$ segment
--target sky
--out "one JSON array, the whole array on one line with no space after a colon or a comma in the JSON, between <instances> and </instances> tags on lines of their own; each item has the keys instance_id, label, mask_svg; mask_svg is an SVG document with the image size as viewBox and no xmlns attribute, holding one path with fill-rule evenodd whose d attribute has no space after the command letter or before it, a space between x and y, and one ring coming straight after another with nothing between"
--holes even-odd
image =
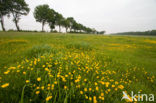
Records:
<instances>
[{"instance_id":1,"label":"sky","mask_svg":"<svg viewBox=\"0 0 156 103\"><path fill-rule=\"evenodd\" d=\"M31 10L27 16L21 16L21 20L19 21L19 25L21 29L28 30L41 30L41 23L35 21L35 19L33 15L34 9L37 5L47 4L56 11L60 13L65 17L74 17L75 20L80 23L91 28L95 28L96 30L101 31L105 30L107 34L108 33L124 32L133 31L144 31L149 30L156 29L156 0L24 0L28 3ZM12 17L9 18L5 17L5 27L7 30L10 29L16 29L15 25L12 21ZM50 30L47 23L46 27L45 25L45 30L48 31Z\"/></svg>"}]
</instances>

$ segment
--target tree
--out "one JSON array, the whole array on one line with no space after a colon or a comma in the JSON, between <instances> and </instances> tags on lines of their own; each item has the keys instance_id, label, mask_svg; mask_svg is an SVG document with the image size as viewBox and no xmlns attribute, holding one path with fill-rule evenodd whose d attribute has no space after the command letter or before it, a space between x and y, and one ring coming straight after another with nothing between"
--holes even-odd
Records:
<instances>
[{"instance_id":1,"label":"tree","mask_svg":"<svg viewBox=\"0 0 156 103\"><path fill-rule=\"evenodd\" d=\"M0 0L0 20L3 32L4 30L5 32L4 21L4 16L9 15L10 12L11 0Z\"/></svg>"},{"instance_id":2,"label":"tree","mask_svg":"<svg viewBox=\"0 0 156 103\"><path fill-rule=\"evenodd\" d=\"M56 13L56 25L60 26L59 27L59 32L61 32L61 26L63 26L63 22L64 18L63 17L61 13L60 15L57 11Z\"/></svg>"},{"instance_id":3,"label":"tree","mask_svg":"<svg viewBox=\"0 0 156 103\"><path fill-rule=\"evenodd\" d=\"M72 17L68 17L67 19L69 22L70 27L69 28L71 33L73 26L73 25L75 22L74 18Z\"/></svg>"},{"instance_id":4,"label":"tree","mask_svg":"<svg viewBox=\"0 0 156 103\"><path fill-rule=\"evenodd\" d=\"M55 29L56 16L56 12L52 9L50 9L48 19L49 26L51 30L52 33L53 29Z\"/></svg>"},{"instance_id":5,"label":"tree","mask_svg":"<svg viewBox=\"0 0 156 103\"><path fill-rule=\"evenodd\" d=\"M29 13L30 9L28 8L28 4L24 1L26 0L12 0L10 10L13 16L13 21L15 24L18 31L20 31L20 29L18 23L20 19L20 16L25 15L27 15Z\"/></svg>"},{"instance_id":6,"label":"tree","mask_svg":"<svg viewBox=\"0 0 156 103\"><path fill-rule=\"evenodd\" d=\"M68 19L64 19L62 23L62 24L65 28L66 29L66 33L67 33L69 28L70 28L70 21Z\"/></svg>"},{"instance_id":7,"label":"tree","mask_svg":"<svg viewBox=\"0 0 156 103\"><path fill-rule=\"evenodd\" d=\"M34 16L37 22L41 22L42 24L42 31L44 31L44 28L45 22L46 24L49 20L51 14L48 14L52 11L51 10L48 5L44 4L46 5L40 5L36 7L34 12Z\"/></svg>"}]
</instances>

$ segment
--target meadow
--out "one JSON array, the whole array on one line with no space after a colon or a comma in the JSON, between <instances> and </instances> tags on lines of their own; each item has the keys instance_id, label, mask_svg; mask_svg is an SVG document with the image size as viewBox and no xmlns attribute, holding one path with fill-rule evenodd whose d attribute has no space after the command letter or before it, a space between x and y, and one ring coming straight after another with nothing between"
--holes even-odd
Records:
<instances>
[{"instance_id":1,"label":"meadow","mask_svg":"<svg viewBox=\"0 0 156 103\"><path fill-rule=\"evenodd\" d=\"M0 102L3 103L46 103L93 103L119 103L132 102L132 100L121 100L124 91L130 94L133 90L136 94L139 93L154 94L156 97L156 37L132 36L112 36L81 34L37 33L29 32L0 32ZM138 96L136 96L135 102L139 102L137 100Z\"/></svg>"}]
</instances>

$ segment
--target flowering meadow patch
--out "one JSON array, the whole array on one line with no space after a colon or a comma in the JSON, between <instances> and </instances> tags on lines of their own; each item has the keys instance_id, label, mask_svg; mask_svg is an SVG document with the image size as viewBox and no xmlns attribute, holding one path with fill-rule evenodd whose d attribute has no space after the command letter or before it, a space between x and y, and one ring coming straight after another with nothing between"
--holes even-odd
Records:
<instances>
[{"instance_id":1,"label":"flowering meadow patch","mask_svg":"<svg viewBox=\"0 0 156 103\"><path fill-rule=\"evenodd\" d=\"M1 84L1 90L6 92L10 90L14 92L17 88L21 90L17 92L17 96L24 92L23 97L17 99L20 101L23 99L29 102L33 102L37 101L48 102L46 101L53 102L73 102L71 101L86 102L101 103L111 101L116 97L119 102L122 95L122 91L127 91L130 85L140 80L140 78L135 76L134 72L141 72L143 77L148 79L148 83L152 83L155 82L155 77L153 76L150 77L147 72L143 69L141 69L134 67L126 71L115 70L107 70L105 65L101 65L100 61L97 61L95 56L91 54L91 56L86 53L82 52L78 53L74 52L69 52L65 53L59 52L58 53L49 55L44 55L37 58L23 60L21 63L17 63L17 66L12 66L7 68L3 73L0 84ZM9 93L10 97L16 94ZM14 98L8 98L11 99L14 101ZM107 60L105 64L108 64Z\"/></svg>"},{"instance_id":2,"label":"flowering meadow patch","mask_svg":"<svg viewBox=\"0 0 156 103\"><path fill-rule=\"evenodd\" d=\"M0 35L0 103L46 103L114 103L137 102L146 102L146 93L147 95L147 102L151 102L148 100L156 101L156 100L152 98L151 94L156 95L156 78L155 80L156 72L156 45L154 44L155 38L133 37L122 36L81 35L65 34L67 35L55 34L48 34L46 35L41 33L35 34L15 33L10 32L11 34L4 33L3 35ZM151 40L152 42L145 42L145 40Z\"/></svg>"}]
</instances>

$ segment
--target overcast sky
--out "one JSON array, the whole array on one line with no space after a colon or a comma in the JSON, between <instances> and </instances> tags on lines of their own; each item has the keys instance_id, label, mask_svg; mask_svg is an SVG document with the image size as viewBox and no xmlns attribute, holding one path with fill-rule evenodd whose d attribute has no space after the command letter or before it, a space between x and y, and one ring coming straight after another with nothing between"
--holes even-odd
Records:
<instances>
[{"instance_id":1,"label":"overcast sky","mask_svg":"<svg viewBox=\"0 0 156 103\"><path fill-rule=\"evenodd\" d=\"M156 0L26 0L27 4L28 3L31 10L28 16L22 16L20 21L19 24L21 29L30 30L41 30L41 24L36 22L33 15L34 9L37 5L46 4L47 4L56 11L57 11L62 14L63 14L64 17L74 17L77 22L81 23L86 26L93 28L100 31L105 29L107 33L123 32L128 31L144 31L149 30L156 29ZM12 22L12 18L9 19L5 18L5 28L8 29L16 29L15 26L16 25ZM48 25L47 24L45 28L48 32L49 28Z\"/></svg>"}]
</instances>

